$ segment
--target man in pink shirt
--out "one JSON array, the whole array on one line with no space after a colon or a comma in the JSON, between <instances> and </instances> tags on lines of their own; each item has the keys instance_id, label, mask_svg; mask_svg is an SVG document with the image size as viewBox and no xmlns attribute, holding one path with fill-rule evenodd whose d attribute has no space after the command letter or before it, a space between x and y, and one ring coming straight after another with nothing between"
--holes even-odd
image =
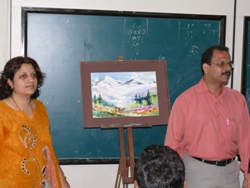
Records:
<instances>
[{"instance_id":1,"label":"man in pink shirt","mask_svg":"<svg viewBox=\"0 0 250 188\"><path fill-rule=\"evenodd\" d=\"M240 188L239 177L240 167L244 174L245 178L243 183L245 188L250 187L250 175L248 172L248 164L250 156L250 125L249 114L247 104L243 95L237 91L224 86L228 83L234 65L231 60L228 48L223 46L211 46L202 53L201 66L203 77L198 84L188 89L177 98L172 108L170 116L165 140L165 144L177 151L184 160L186 171L186 182L187 188ZM239 154L241 158L241 165L234 158Z\"/></svg>"}]
</instances>

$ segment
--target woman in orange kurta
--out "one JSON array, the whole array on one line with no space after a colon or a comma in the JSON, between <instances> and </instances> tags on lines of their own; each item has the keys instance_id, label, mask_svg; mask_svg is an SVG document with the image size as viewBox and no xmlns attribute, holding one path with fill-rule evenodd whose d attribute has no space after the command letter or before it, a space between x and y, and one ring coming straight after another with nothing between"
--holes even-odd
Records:
<instances>
[{"instance_id":1,"label":"woman in orange kurta","mask_svg":"<svg viewBox=\"0 0 250 188\"><path fill-rule=\"evenodd\" d=\"M39 95L39 88L42 86L44 77L36 61L27 57L16 57L7 62L1 75L0 82L0 151L0 187L17 188L68 188L70 187L64 176L62 171L59 165L53 148L52 141L49 129L49 122L47 112L42 102L36 99Z\"/></svg>"}]
</instances>

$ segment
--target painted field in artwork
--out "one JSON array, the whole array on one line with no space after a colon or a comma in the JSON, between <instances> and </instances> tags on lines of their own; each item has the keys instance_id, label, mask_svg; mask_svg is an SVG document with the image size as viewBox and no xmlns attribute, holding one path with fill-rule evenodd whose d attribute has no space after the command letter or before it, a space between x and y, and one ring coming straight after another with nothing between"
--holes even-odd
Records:
<instances>
[{"instance_id":1,"label":"painted field in artwork","mask_svg":"<svg viewBox=\"0 0 250 188\"><path fill-rule=\"evenodd\" d=\"M157 91L156 72L152 71L148 72L101 72L91 73L91 84L92 106L92 110L93 118L101 118L124 117L131 117L154 116L159 116L158 97Z\"/></svg>"}]
</instances>

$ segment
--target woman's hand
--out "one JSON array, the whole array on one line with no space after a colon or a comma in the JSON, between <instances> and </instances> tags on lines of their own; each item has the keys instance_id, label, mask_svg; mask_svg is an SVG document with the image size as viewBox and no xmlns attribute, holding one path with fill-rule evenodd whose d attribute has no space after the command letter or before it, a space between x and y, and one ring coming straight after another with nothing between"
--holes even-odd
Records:
<instances>
[{"instance_id":1,"label":"woman's hand","mask_svg":"<svg viewBox=\"0 0 250 188\"><path fill-rule=\"evenodd\" d=\"M58 163L58 168L60 180L61 182L62 188L70 188L70 186L65 176L64 175L64 174L59 164Z\"/></svg>"}]
</instances>

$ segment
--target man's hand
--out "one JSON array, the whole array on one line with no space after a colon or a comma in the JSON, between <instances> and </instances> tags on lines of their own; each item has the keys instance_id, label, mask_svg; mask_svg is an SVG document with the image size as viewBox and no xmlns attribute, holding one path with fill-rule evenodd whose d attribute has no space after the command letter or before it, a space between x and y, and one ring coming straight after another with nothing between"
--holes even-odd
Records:
<instances>
[{"instance_id":1,"label":"man's hand","mask_svg":"<svg viewBox=\"0 0 250 188\"><path fill-rule=\"evenodd\" d=\"M250 174L248 174L248 176L244 179L243 184L243 186L241 187L246 188L250 188Z\"/></svg>"}]
</instances>

